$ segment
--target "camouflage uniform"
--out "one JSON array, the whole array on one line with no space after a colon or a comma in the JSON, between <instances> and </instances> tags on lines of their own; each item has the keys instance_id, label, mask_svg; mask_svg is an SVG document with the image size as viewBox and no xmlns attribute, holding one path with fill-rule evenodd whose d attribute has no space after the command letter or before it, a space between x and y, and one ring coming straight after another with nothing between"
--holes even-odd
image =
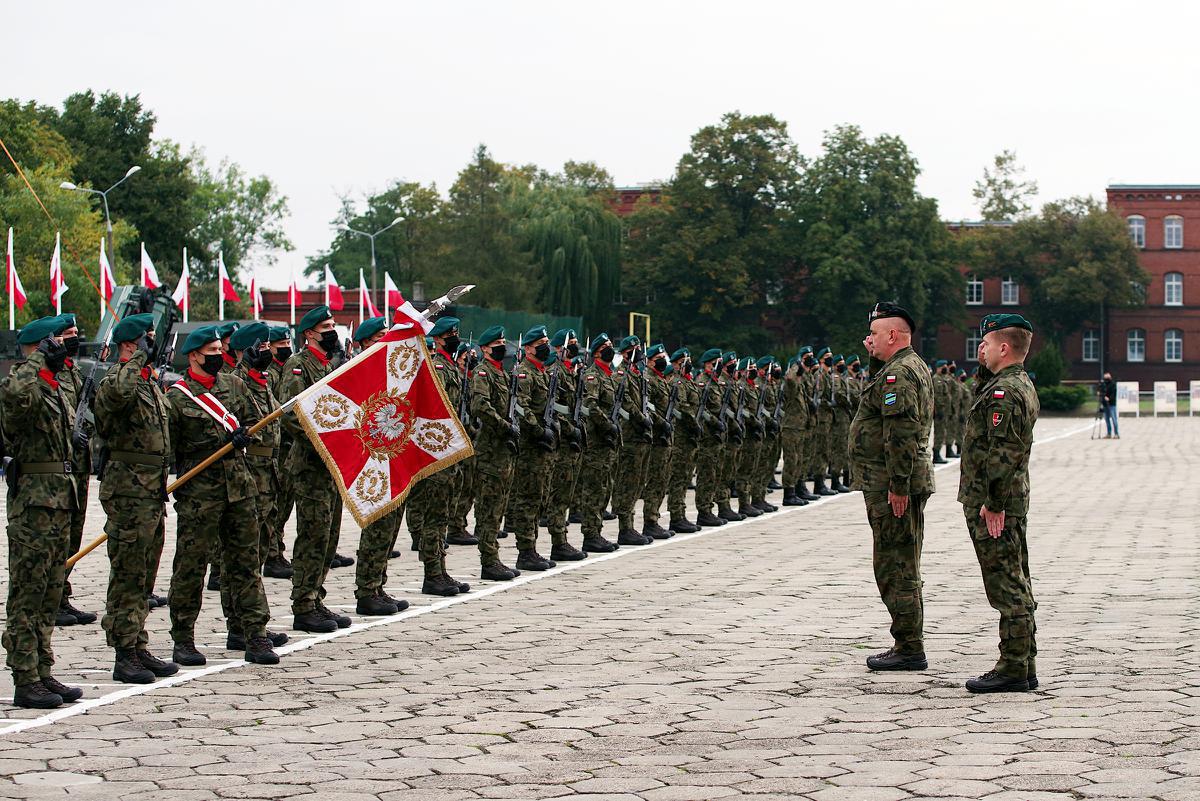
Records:
<instances>
[{"instance_id":1,"label":"camouflage uniform","mask_svg":"<svg viewBox=\"0 0 1200 801\"><path fill-rule=\"evenodd\" d=\"M410 503L417 489L424 483L423 479L413 487L406 502L362 528L355 572L355 599L371 598L381 595L387 582L388 558L396 543L408 503Z\"/></svg>"},{"instance_id":2,"label":"camouflage uniform","mask_svg":"<svg viewBox=\"0 0 1200 801\"><path fill-rule=\"evenodd\" d=\"M679 387L675 418L672 422L674 429L668 499L668 509L671 522L686 520L686 492L696 469L696 457L701 428L696 419L700 400L700 391L695 380L676 373L675 380Z\"/></svg>"},{"instance_id":3,"label":"camouflage uniform","mask_svg":"<svg viewBox=\"0 0 1200 801\"><path fill-rule=\"evenodd\" d=\"M259 569L266 560L274 538L280 480L278 468L278 458L281 423L276 419L257 433L258 443L246 448L246 463L254 480L257 491L259 538ZM242 379L263 417L280 408L273 391L278 386L271 382L269 372L252 369L241 363L233 374ZM223 585L221 593L227 592Z\"/></svg>"},{"instance_id":4,"label":"camouflage uniform","mask_svg":"<svg viewBox=\"0 0 1200 801\"><path fill-rule=\"evenodd\" d=\"M581 469L583 452L571 444L577 435L569 412L559 414L561 437L552 469L547 501L547 515L552 546L559 546L568 542L567 533L568 510L574 498ZM566 361L562 363L557 403L568 410L572 410L578 388L583 380L582 367ZM583 391L586 399L587 386L584 381ZM559 365L556 358L555 369Z\"/></svg>"},{"instance_id":5,"label":"camouflage uniform","mask_svg":"<svg viewBox=\"0 0 1200 801\"><path fill-rule=\"evenodd\" d=\"M71 435L75 409L46 365L45 356L36 350L27 359L17 362L0 386L0 404L6 453L21 467L15 490L10 480L7 498L9 583L3 644L15 685L21 686L51 677L54 658L51 642L56 615L62 598L71 529L78 496L77 482L82 478L73 472Z\"/></svg>"},{"instance_id":6,"label":"camouflage uniform","mask_svg":"<svg viewBox=\"0 0 1200 801\"><path fill-rule=\"evenodd\" d=\"M905 347L872 373L850 431L852 446L852 488L862 490L873 537L875 574L881 597L892 618L891 631L896 652L905 655L923 653L923 602L920 563L923 541L924 507L934 487L928 444L933 412L933 388L928 369L911 347ZM888 492L910 497L904 516L896 519L888 502Z\"/></svg>"},{"instance_id":7,"label":"camouflage uniform","mask_svg":"<svg viewBox=\"0 0 1200 801\"><path fill-rule=\"evenodd\" d=\"M750 483L752 500L756 503L766 503L767 486L774 473L774 468L778 461L779 435L775 433L772 420L779 385L766 375L758 379L759 389L763 399L761 416L759 422L761 429L761 441L759 445L755 468L751 476Z\"/></svg>"},{"instance_id":8,"label":"camouflage uniform","mask_svg":"<svg viewBox=\"0 0 1200 801\"><path fill-rule=\"evenodd\" d=\"M647 477L655 413L654 408L649 402L649 377L637 371L636 366L630 365L628 373L629 377L622 405L623 413L621 417L627 421L628 425L623 426L622 442L618 458L617 477L614 483L612 498L612 510L618 517L620 532L632 531L636 501L643 496ZM643 390L646 390L648 422L643 420L642 405Z\"/></svg>"},{"instance_id":9,"label":"camouflage uniform","mask_svg":"<svg viewBox=\"0 0 1200 801\"><path fill-rule=\"evenodd\" d=\"M753 484L763 440L759 422L755 419L761 391L752 375L740 380L739 392L742 392L743 413L741 422L744 432L739 458L734 477L734 487L738 494L739 506L751 506L753 498Z\"/></svg>"},{"instance_id":10,"label":"camouflage uniform","mask_svg":"<svg viewBox=\"0 0 1200 801\"><path fill-rule=\"evenodd\" d=\"M725 414L727 429L724 445L721 451L721 460L718 465L717 496L716 500L719 510L728 513L734 484L740 463L742 450L745 440L744 425L737 418L738 397L745 392L744 384L735 377L728 377L725 389L728 397Z\"/></svg>"},{"instance_id":11,"label":"camouflage uniform","mask_svg":"<svg viewBox=\"0 0 1200 801\"><path fill-rule=\"evenodd\" d=\"M1030 488L1028 466L1035 422L1041 409L1037 395L1023 365L1012 365L993 375L981 366L965 433L958 500L962 503L967 525L980 565L989 604L1000 613L1000 657L994 670L1004 675L1019 678L1036 677L1035 602L1032 589L1027 540L1027 513ZM999 538L991 538L979 510L985 505L990 512L1005 512L1005 526Z\"/></svg>"},{"instance_id":12,"label":"camouflage uniform","mask_svg":"<svg viewBox=\"0 0 1200 801\"><path fill-rule=\"evenodd\" d=\"M936 371L932 377L935 409L934 416L934 450L935 456L943 449L947 441L947 426L952 413L952 400L949 387L943 374Z\"/></svg>"},{"instance_id":13,"label":"camouflage uniform","mask_svg":"<svg viewBox=\"0 0 1200 801\"><path fill-rule=\"evenodd\" d=\"M501 521L505 511L512 482L516 455L511 440L511 430L507 414L510 394L510 380L500 363L486 356L474 371L471 380L471 414L482 426L475 444L478 491L475 505L476 535L482 565L486 566L500 561L497 538Z\"/></svg>"},{"instance_id":14,"label":"camouflage uniform","mask_svg":"<svg viewBox=\"0 0 1200 801\"><path fill-rule=\"evenodd\" d=\"M643 521L646 528L658 527L662 504L667 495L671 469L673 433L664 440L661 436L666 422L666 413L671 391L671 381L651 366L647 372L650 407L655 420L655 429L660 434L654 437L648 456L645 486L642 493L643 503Z\"/></svg>"},{"instance_id":15,"label":"camouflage uniform","mask_svg":"<svg viewBox=\"0 0 1200 801\"><path fill-rule=\"evenodd\" d=\"M222 606L230 634L242 634L247 640L264 637L270 614L260 574L260 530L257 505L258 488L243 453L235 450L176 490L177 540L169 596L172 640L177 644L194 642L194 625L201 609L204 573L216 544L222 576ZM229 432L201 407L173 386L167 393L170 423L170 442L180 476L226 444ZM216 397L243 427L250 428L263 417L244 381L230 373L220 372L209 387L196 379L190 372L181 380L196 397L208 393Z\"/></svg>"},{"instance_id":16,"label":"camouflage uniform","mask_svg":"<svg viewBox=\"0 0 1200 801\"><path fill-rule=\"evenodd\" d=\"M271 536L267 555L268 559L283 557L286 551L284 536L285 527L292 514L294 503L294 497L291 478L285 468L285 464L291 450L292 438L288 430L281 424L279 428L279 441L276 474L278 478L278 487L271 522ZM268 370L272 392L278 397L283 381L283 371L284 363L273 358Z\"/></svg>"},{"instance_id":17,"label":"camouflage uniform","mask_svg":"<svg viewBox=\"0 0 1200 801\"><path fill-rule=\"evenodd\" d=\"M105 529L110 567L105 613L102 622L108 646L120 651L146 649L149 642L145 624L149 611L147 598L154 586L164 542L166 486L172 451L170 438L168 402L148 366L148 354L140 350L125 361L111 367L98 385L95 403L97 429L105 444L106 461L100 487L100 500L107 516Z\"/></svg>"},{"instance_id":18,"label":"camouflage uniform","mask_svg":"<svg viewBox=\"0 0 1200 801\"><path fill-rule=\"evenodd\" d=\"M515 471L507 521L514 534L518 551L536 551L538 535L538 520L545 508L552 469L555 463L558 440L552 445L544 441L543 413L548 403L552 403L549 393L552 366L548 367L530 356L518 366L518 400L521 435L520 446L520 469Z\"/></svg>"},{"instance_id":19,"label":"camouflage uniform","mask_svg":"<svg viewBox=\"0 0 1200 801\"><path fill-rule=\"evenodd\" d=\"M831 457L830 471L833 475L835 482L840 482L842 476L848 472L849 466L849 425L856 411L856 399L852 385L854 382L848 373L835 373L833 375L835 398L835 421L832 434Z\"/></svg>"},{"instance_id":20,"label":"camouflage uniform","mask_svg":"<svg viewBox=\"0 0 1200 801\"><path fill-rule=\"evenodd\" d=\"M724 454L724 445L726 437L727 423L719 419L722 397L728 387L724 378L711 370L705 370L697 381L697 388L703 397L701 416L702 434L699 439L696 460L696 486L695 501L698 512L711 514L713 505L721 498L719 482L721 477L720 464ZM710 390L705 394L706 385Z\"/></svg>"},{"instance_id":21,"label":"camouflage uniform","mask_svg":"<svg viewBox=\"0 0 1200 801\"><path fill-rule=\"evenodd\" d=\"M614 476L621 440L619 428L615 435L609 421L619 383L628 379L624 370L615 370L597 359L581 374L585 385L584 409L587 446L583 454L578 483L577 507L582 519L581 525L585 548L600 538L603 522L603 513L613 489Z\"/></svg>"},{"instance_id":22,"label":"camouflage uniform","mask_svg":"<svg viewBox=\"0 0 1200 801\"><path fill-rule=\"evenodd\" d=\"M69 555L77 553L81 546L89 493L90 482L86 477L90 476L92 467L90 448L72 450L72 469L78 475L86 478L76 481L76 506L72 513L71 534L69 544ZM75 366L72 359L67 358L62 369L56 377L69 404L73 409L77 409L85 380L79 368ZM69 578L73 568L66 568L62 602L66 603L74 594ZM84 427L89 436L93 433L90 426L85 423Z\"/></svg>"},{"instance_id":23,"label":"camouflage uniform","mask_svg":"<svg viewBox=\"0 0 1200 801\"><path fill-rule=\"evenodd\" d=\"M823 483L827 473L831 469L834 415L834 404L836 400L832 375L821 365L814 371L810 386L813 402L816 406L815 423L811 433L810 464L810 473L816 481Z\"/></svg>"},{"instance_id":24,"label":"camouflage uniform","mask_svg":"<svg viewBox=\"0 0 1200 801\"><path fill-rule=\"evenodd\" d=\"M805 443L810 413L811 398L807 390L802 369L799 365L795 365L796 373L792 373L790 368L785 376L781 388L783 395L783 417L781 434L783 458L783 470L782 479L785 489L794 488L806 478L809 466L805 449Z\"/></svg>"},{"instance_id":25,"label":"camouflage uniform","mask_svg":"<svg viewBox=\"0 0 1200 801\"><path fill-rule=\"evenodd\" d=\"M965 376L960 377L956 376L954 380L954 387L959 396L957 426L953 443L957 453L961 456L963 448L967 422L973 399L972 391L965 382Z\"/></svg>"}]
</instances>

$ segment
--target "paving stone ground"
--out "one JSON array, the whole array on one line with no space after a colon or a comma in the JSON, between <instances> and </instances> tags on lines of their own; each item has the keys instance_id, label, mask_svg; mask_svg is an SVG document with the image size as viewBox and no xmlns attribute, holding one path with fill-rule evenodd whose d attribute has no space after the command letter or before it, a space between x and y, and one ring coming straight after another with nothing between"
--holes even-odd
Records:
<instances>
[{"instance_id":1,"label":"paving stone ground","mask_svg":"<svg viewBox=\"0 0 1200 801\"><path fill-rule=\"evenodd\" d=\"M226 661L215 593L208 593L202 622L213 670L149 692L110 685L111 662L98 625L59 630L60 678L85 684L88 699L131 693L46 725L0 734L0 798L205 799L535 799L571 796L652 801L729 798L879 801L920 798L1044 801L1087 798L1200 799L1200 670L1196 666L1200 420L1125 420L1121 441L1090 441L1079 419L1046 419L1038 425L1030 535L1039 617L1039 692L1018 695L970 696L961 684L994 662L996 617L987 606L955 494L958 466L942 471L927 513L925 564L928 672L873 676L862 667L865 656L886 646L886 614L878 599L870 569L870 536L859 494L605 559L512 586L479 584L474 549L452 549L451 572L473 582L472 601L456 602L294 650L274 669ZM100 551L77 574L78 605L98 611L108 564ZM415 553L392 562L392 592L423 606ZM330 602L352 605L352 568L334 571ZM287 626L287 582L267 581L278 628ZM0 732L39 715L0 705ZM153 614L155 646L167 651L165 610ZM343 552L352 553L358 531L347 517ZM170 544L159 589L166 589Z\"/></svg>"}]
</instances>

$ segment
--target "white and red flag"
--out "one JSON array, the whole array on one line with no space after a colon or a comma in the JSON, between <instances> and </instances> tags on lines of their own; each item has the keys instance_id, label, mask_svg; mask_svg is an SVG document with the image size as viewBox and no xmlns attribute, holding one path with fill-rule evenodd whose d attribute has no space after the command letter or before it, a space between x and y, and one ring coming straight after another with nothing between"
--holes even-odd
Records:
<instances>
[{"instance_id":1,"label":"white and red flag","mask_svg":"<svg viewBox=\"0 0 1200 801\"><path fill-rule=\"evenodd\" d=\"M255 320L258 320L264 305L261 290L258 284L255 274L252 274L249 286L249 295L253 309L253 316Z\"/></svg>"},{"instance_id":2,"label":"white and red flag","mask_svg":"<svg viewBox=\"0 0 1200 801\"><path fill-rule=\"evenodd\" d=\"M344 309L344 301L341 289L336 280L328 264L325 267L325 303L332 311L338 311Z\"/></svg>"},{"instance_id":3,"label":"white and red flag","mask_svg":"<svg viewBox=\"0 0 1200 801\"><path fill-rule=\"evenodd\" d=\"M61 256L61 242L60 233L56 231L56 244L51 258L49 280L51 300L55 308L55 313L61 313L61 304L62 296L69 288L65 281L62 269Z\"/></svg>"},{"instance_id":4,"label":"white and red flag","mask_svg":"<svg viewBox=\"0 0 1200 801\"><path fill-rule=\"evenodd\" d=\"M346 505L360 526L365 526L399 506L417 481L451 466L475 453L470 441L433 370L419 327L390 331L383 339L296 398L294 412L330 471Z\"/></svg>"},{"instance_id":5,"label":"white and red flag","mask_svg":"<svg viewBox=\"0 0 1200 801\"><path fill-rule=\"evenodd\" d=\"M363 271L360 268L359 303L359 311L360 323L367 318L372 318L381 316L380 312L373 304L370 292L365 284Z\"/></svg>"},{"instance_id":6,"label":"white and red flag","mask_svg":"<svg viewBox=\"0 0 1200 801\"><path fill-rule=\"evenodd\" d=\"M141 245L141 286L151 289L155 289L162 285L160 280L155 267L147 252L143 241Z\"/></svg>"},{"instance_id":7,"label":"white and red flag","mask_svg":"<svg viewBox=\"0 0 1200 801\"><path fill-rule=\"evenodd\" d=\"M295 325L296 321L296 309L303 303L301 294L299 290L294 268L291 273L288 289L288 297L290 309L290 321L291 325Z\"/></svg>"},{"instance_id":8,"label":"white and red flag","mask_svg":"<svg viewBox=\"0 0 1200 801\"><path fill-rule=\"evenodd\" d=\"M391 278L390 273L385 272L385 308L389 311L400 306L404 301L401 293Z\"/></svg>"},{"instance_id":9,"label":"white and red flag","mask_svg":"<svg viewBox=\"0 0 1200 801\"><path fill-rule=\"evenodd\" d=\"M183 263L179 281L175 290L171 297L183 313L184 322L188 322L189 318L190 298L189 273L187 251L186 246L183 250Z\"/></svg>"},{"instance_id":10,"label":"white and red flag","mask_svg":"<svg viewBox=\"0 0 1200 801\"><path fill-rule=\"evenodd\" d=\"M110 301L115 290L115 279L111 265L106 254L105 245L105 238L101 236L100 245L99 270L100 274L100 287L103 301L100 306L102 312L107 301Z\"/></svg>"},{"instance_id":11,"label":"white and red flag","mask_svg":"<svg viewBox=\"0 0 1200 801\"><path fill-rule=\"evenodd\" d=\"M15 327L15 318L14 305L18 308L23 309L26 303L26 295L18 274L15 268L13 240L13 230L11 226L8 231L6 258L6 280L9 297L9 327L12 331Z\"/></svg>"},{"instance_id":12,"label":"white and red flag","mask_svg":"<svg viewBox=\"0 0 1200 801\"><path fill-rule=\"evenodd\" d=\"M404 299L399 290L393 287L388 290L389 304L394 310L391 323L395 328L404 329L415 327L420 327L423 334L428 334L435 324L413 306L411 302ZM393 296L397 302L392 303ZM390 277L387 282L390 283Z\"/></svg>"}]
</instances>

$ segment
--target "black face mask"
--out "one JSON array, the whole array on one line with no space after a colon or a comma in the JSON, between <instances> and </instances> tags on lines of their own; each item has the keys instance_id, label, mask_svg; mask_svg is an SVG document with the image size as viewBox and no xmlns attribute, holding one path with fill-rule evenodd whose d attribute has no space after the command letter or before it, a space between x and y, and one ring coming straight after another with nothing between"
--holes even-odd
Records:
<instances>
[{"instance_id":1,"label":"black face mask","mask_svg":"<svg viewBox=\"0 0 1200 801\"><path fill-rule=\"evenodd\" d=\"M736 365L737 364L733 363L726 366L726 373L731 376L735 375L736 371Z\"/></svg>"},{"instance_id":2,"label":"black face mask","mask_svg":"<svg viewBox=\"0 0 1200 801\"><path fill-rule=\"evenodd\" d=\"M277 349L274 355L275 359L281 362L285 362L293 354L292 347L282 347Z\"/></svg>"},{"instance_id":3,"label":"black face mask","mask_svg":"<svg viewBox=\"0 0 1200 801\"><path fill-rule=\"evenodd\" d=\"M824 366L829 367L831 367L833 363L831 358L825 358L823 361Z\"/></svg>"},{"instance_id":4,"label":"black face mask","mask_svg":"<svg viewBox=\"0 0 1200 801\"><path fill-rule=\"evenodd\" d=\"M503 344L494 346L489 350L490 356L492 360L498 362L504 359L507 349L506 345Z\"/></svg>"},{"instance_id":5,"label":"black face mask","mask_svg":"<svg viewBox=\"0 0 1200 801\"><path fill-rule=\"evenodd\" d=\"M204 355L201 369L210 376L216 376L220 371L221 367L225 364L223 353Z\"/></svg>"},{"instance_id":6,"label":"black face mask","mask_svg":"<svg viewBox=\"0 0 1200 801\"><path fill-rule=\"evenodd\" d=\"M331 355L341 352L342 346L337 331L333 330L329 330L322 333L318 342L319 346L327 355Z\"/></svg>"},{"instance_id":7,"label":"black face mask","mask_svg":"<svg viewBox=\"0 0 1200 801\"><path fill-rule=\"evenodd\" d=\"M847 368L845 364L839 364L836 369L840 373L845 373Z\"/></svg>"},{"instance_id":8,"label":"black face mask","mask_svg":"<svg viewBox=\"0 0 1200 801\"><path fill-rule=\"evenodd\" d=\"M693 365L690 359L685 359L682 365L682 370L685 374L690 375L693 369Z\"/></svg>"},{"instance_id":9,"label":"black face mask","mask_svg":"<svg viewBox=\"0 0 1200 801\"><path fill-rule=\"evenodd\" d=\"M654 362L654 366L657 371L661 373L666 367L667 361L665 357L657 357Z\"/></svg>"},{"instance_id":10,"label":"black face mask","mask_svg":"<svg viewBox=\"0 0 1200 801\"><path fill-rule=\"evenodd\" d=\"M80 339L77 335L73 337L67 337L63 339L63 345L66 350L67 357L74 358L79 352Z\"/></svg>"},{"instance_id":11,"label":"black face mask","mask_svg":"<svg viewBox=\"0 0 1200 801\"><path fill-rule=\"evenodd\" d=\"M271 362L272 356L269 350L260 350L246 355L246 360L249 367L256 370L263 370L269 366Z\"/></svg>"},{"instance_id":12,"label":"black face mask","mask_svg":"<svg viewBox=\"0 0 1200 801\"><path fill-rule=\"evenodd\" d=\"M444 342L444 348L447 353L455 353L460 343L460 339L457 335L446 336Z\"/></svg>"},{"instance_id":13,"label":"black face mask","mask_svg":"<svg viewBox=\"0 0 1200 801\"><path fill-rule=\"evenodd\" d=\"M771 371L771 376L776 379L780 378L782 375L782 370L776 366Z\"/></svg>"},{"instance_id":14,"label":"black face mask","mask_svg":"<svg viewBox=\"0 0 1200 801\"><path fill-rule=\"evenodd\" d=\"M615 356L615 349L610 345L605 345L599 352L597 355L599 359L607 363L611 363Z\"/></svg>"},{"instance_id":15,"label":"black face mask","mask_svg":"<svg viewBox=\"0 0 1200 801\"><path fill-rule=\"evenodd\" d=\"M804 366L810 368L815 365L815 359L810 355L805 355L803 362Z\"/></svg>"},{"instance_id":16,"label":"black face mask","mask_svg":"<svg viewBox=\"0 0 1200 801\"><path fill-rule=\"evenodd\" d=\"M548 344L544 343L535 347L534 356L539 362L545 362L549 356L550 352L550 348Z\"/></svg>"},{"instance_id":17,"label":"black face mask","mask_svg":"<svg viewBox=\"0 0 1200 801\"><path fill-rule=\"evenodd\" d=\"M566 353L570 358L574 358L578 356L579 352L579 345L576 343L571 343L566 346Z\"/></svg>"}]
</instances>

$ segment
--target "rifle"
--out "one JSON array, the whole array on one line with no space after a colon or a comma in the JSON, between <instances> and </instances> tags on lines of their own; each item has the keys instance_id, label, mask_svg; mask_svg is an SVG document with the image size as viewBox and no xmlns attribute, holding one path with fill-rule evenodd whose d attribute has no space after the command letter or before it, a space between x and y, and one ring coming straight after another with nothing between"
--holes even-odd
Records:
<instances>
[{"instance_id":1,"label":"rifle","mask_svg":"<svg viewBox=\"0 0 1200 801\"><path fill-rule=\"evenodd\" d=\"M670 445L673 428L673 419L675 415L675 408L677 401L679 389L679 382L684 380L682 376L672 383L672 384L664 414L664 422L659 432L656 444L660 446L666 446Z\"/></svg>"},{"instance_id":2,"label":"rifle","mask_svg":"<svg viewBox=\"0 0 1200 801\"><path fill-rule=\"evenodd\" d=\"M701 428L705 407L708 395L713 382L711 379L704 384L695 416L695 422L697 429Z\"/></svg>"},{"instance_id":3,"label":"rifle","mask_svg":"<svg viewBox=\"0 0 1200 801\"><path fill-rule=\"evenodd\" d=\"M542 436L537 445L547 451L554 451L557 445L558 435L556 431L556 421L555 417L556 411L554 407L560 381L561 360L555 366L551 375L545 404L542 415L543 431Z\"/></svg>"},{"instance_id":4,"label":"rifle","mask_svg":"<svg viewBox=\"0 0 1200 801\"><path fill-rule=\"evenodd\" d=\"M643 352L638 363L640 392L641 394L641 424L648 434L651 424L651 417L649 411L648 384L648 379L646 374L647 364L647 360Z\"/></svg>"},{"instance_id":5,"label":"rifle","mask_svg":"<svg viewBox=\"0 0 1200 801\"><path fill-rule=\"evenodd\" d=\"M737 427L737 434L734 441L740 444L745 440L746 428L742 421L744 413L745 384L741 384L739 387L736 410L734 414L734 420Z\"/></svg>"},{"instance_id":6,"label":"rifle","mask_svg":"<svg viewBox=\"0 0 1200 801\"><path fill-rule=\"evenodd\" d=\"M754 431L756 439L760 441L764 438L765 431L762 420L765 404L765 398L766 380L764 377L764 383L759 389L759 397L757 407L753 417L754 425Z\"/></svg>"},{"instance_id":7,"label":"rifle","mask_svg":"<svg viewBox=\"0 0 1200 801\"><path fill-rule=\"evenodd\" d=\"M471 371L468 363L462 370L460 395L458 404L457 415L460 423L466 431L469 437L473 440L476 432L473 429L469 412L470 408L471 393L470 386L470 375Z\"/></svg>"},{"instance_id":8,"label":"rifle","mask_svg":"<svg viewBox=\"0 0 1200 801\"><path fill-rule=\"evenodd\" d=\"M172 337L169 343L164 343L159 349L154 366L158 376L160 386L165 392L167 382L166 373L170 366L174 356L179 335L177 331L172 333Z\"/></svg>"},{"instance_id":9,"label":"rifle","mask_svg":"<svg viewBox=\"0 0 1200 801\"><path fill-rule=\"evenodd\" d=\"M772 423L772 434L778 434L781 429L781 420L783 408L784 393L784 389L786 385L786 379L778 384L777 395L775 407L771 417Z\"/></svg>"},{"instance_id":10,"label":"rifle","mask_svg":"<svg viewBox=\"0 0 1200 801\"><path fill-rule=\"evenodd\" d=\"M517 452L519 445L520 429L517 408L518 370L521 359L522 352L518 349L510 377L507 417L510 429L510 436L507 445L513 452Z\"/></svg>"},{"instance_id":11,"label":"rifle","mask_svg":"<svg viewBox=\"0 0 1200 801\"><path fill-rule=\"evenodd\" d=\"M721 434L727 433L727 425L724 418L728 412L730 395L732 391L732 385L730 382L726 387L722 395L717 417L718 425L718 429Z\"/></svg>"},{"instance_id":12,"label":"rifle","mask_svg":"<svg viewBox=\"0 0 1200 801\"><path fill-rule=\"evenodd\" d=\"M609 417L610 429L611 433L607 440L607 444L612 445L616 445L616 439L620 431L620 422L619 422L629 374L627 369L623 374L622 379L614 393L614 397L613 406L610 412Z\"/></svg>"},{"instance_id":13,"label":"rifle","mask_svg":"<svg viewBox=\"0 0 1200 801\"><path fill-rule=\"evenodd\" d=\"M576 451L582 451L586 446L586 432L584 428L582 417L583 402L586 390L586 382L583 373L585 365L581 360L576 363L576 388L570 413L570 418L574 434L570 447Z\"/></svg>"},{"instance_id":14,"label":"rifle","mask_svg":"<svg viewBox=\"0 0 1200 801\"><path fill-rule=\"evenodd\" d=\"M85 425L94 430L94 415L91 409L96 389L96 372L101 362L100 355L107 355L111 348L113 327L110 327L106 340L84 381L77 404L72 432L72 440L79 448L79 443L91 436L85 430Z\"/></svg>"}]
</instances>

